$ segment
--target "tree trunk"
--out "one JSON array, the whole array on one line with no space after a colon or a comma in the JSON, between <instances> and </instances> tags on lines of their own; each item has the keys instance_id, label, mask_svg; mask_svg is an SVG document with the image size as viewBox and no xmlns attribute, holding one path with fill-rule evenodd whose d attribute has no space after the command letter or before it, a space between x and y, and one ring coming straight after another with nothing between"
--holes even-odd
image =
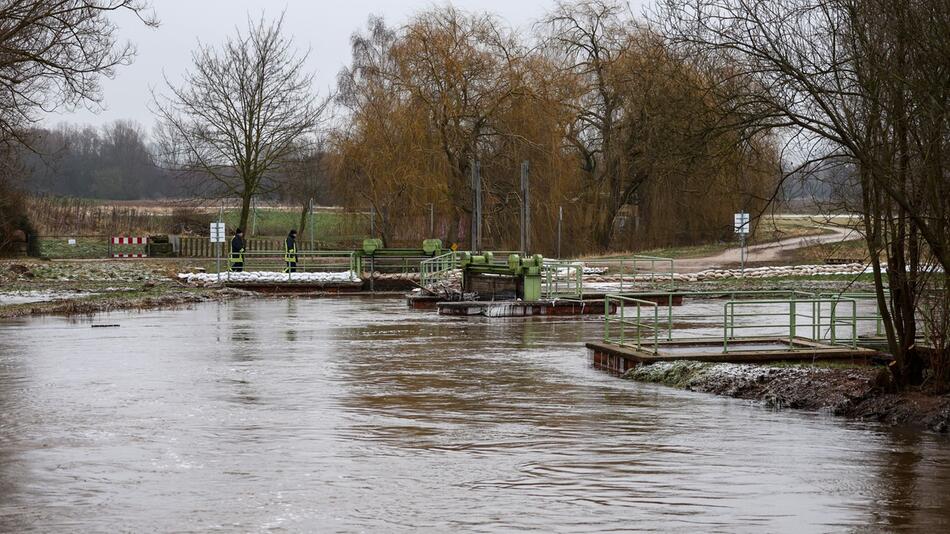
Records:
<instances>
[{"instance_id":1,"label":"tree trunk","mask_svg":"<svg viewBox=\"0 0 950 534\"><path fill-rule=\"evenodd\" d=\"M297 230L298 230L298 234L302 237L304 233L307 228L306 223L310 205L309 206L309 202L303 205L301 212L299 224ZM311 239L315 239L315 236L311 235Z\"/></svg>"},{"instance_id":2,"label":"tree trunk","mask_svg":"<svg viewBox=\"0 0 950 534\"><path fill-rule=\"evenodd\" d=\"M250 214L252 195L250 191L244 190L242 197L242 203L240 219L238 227L245 231L245 235L250 236L248 226L247 227Z\"/></svg>"},{"instance_id":3,"label":"tree trunk","mask_svg":"<svg viewBox=\"0 0 950 534\"><path fill-rule=\"evenodd\" d=\"M618 208L614 208L612 200L607 200L600 205L594 218L595 220L594 236L597 244L602 251L608 251L613 240L614 226L614 222Z\"/></svg>"}]
</instances>

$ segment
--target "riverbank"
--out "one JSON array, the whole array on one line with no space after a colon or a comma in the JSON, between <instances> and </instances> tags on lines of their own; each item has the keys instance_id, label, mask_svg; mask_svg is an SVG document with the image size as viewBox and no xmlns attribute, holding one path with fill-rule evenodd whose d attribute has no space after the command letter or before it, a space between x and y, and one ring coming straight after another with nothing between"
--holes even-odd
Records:
<instances>
[{"instance_id":1,"label":"riverbank","mask_svg":"<svg viewBox=\"0 0 950 534\"><path fill-rule=\"evenodd\" d=\"M890 374L886 367L876 366L785 364L761 365L677 361L642 365L627 372L623 378L644 382L661 384L688 390L754 401L775 409L798 409L824 412L839 416L879 422L892 426L902 426L946 433L950 427L950 395L931 395L920 392L891 393Z\"/></svg>"},{"instance_id":2,"label":"riverbank","mask_svg":"<svg viewBox=\"0 0 950 534\"><path fill-rule=\"evenodd\" d=\"M213 261L198 259L88 260L0 259L0 318L50 314L88 314L127 309L149 309L233 298L247 293L223 288L217 283L189 283L179 277L180 273L205 273L213 268ZM792 290L823 292L867 290L872 288L867 275L833 275L797 276L794 270L767 277L738 277L716 276L708 279L676 282L677 290L684 291ZM642 281L633 286L642 290L656 289L656 282ZM406 275L378 275L377 284L383 284L391 278ZM584 282L596 290L595 276Z\"/></svg>"},{"instance_id":3,"label":"riverbank","mask_svg":"<svg viewBox=\"0 0 950 534\"><path fill-rule=\"evenodd\" d=\"M116 261L72 262L29 260L3 260L0 264L0 319L45 315L86 315L119 310L167 308L228 299L243 296L245 292L224 288L205 288L186 286L175 279L174 274L182 270L200 267L192 262L176 262L152 260L121 262Z\"/></svg>"}]
</instances>

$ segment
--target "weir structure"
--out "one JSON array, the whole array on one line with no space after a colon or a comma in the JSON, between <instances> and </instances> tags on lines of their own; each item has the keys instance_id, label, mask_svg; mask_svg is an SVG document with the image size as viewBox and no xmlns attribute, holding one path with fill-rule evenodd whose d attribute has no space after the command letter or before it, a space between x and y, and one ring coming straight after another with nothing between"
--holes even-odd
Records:
<instances>
[{"instance_id":1,"label":"weir structure","mask_svg":"<svg viewBox=\"0 0 950 534\"><path fill-rule=\"evenodd\" d=\"M584 275L589 272L604 274L611 270L612 287L631 288L638 281L648 285L663 284L662 289L673 286L673 259L643 256L620 257L597 261L598 267L590 267L587 261L546 259L539 255L523 256L518 253L503 253L487 252L476 254L458 251L422 261L420 283L425 293L410 295L407 302L414 308L436 307L442 315L505 317L602 314L605 308L603 287L592 292L585 286ZM669 291L654 294L655 298L667 298ZM672 297L674 305L681 301L676 297ZM666 270L658 272L657 264ZM454 293L447 288L457 288Z\"/></svg>"},{"instance_id":2,"label":"weir structure","mask_svg":"<svg viewBox=\"0 0 950 534\"><path fill-rule=\"evenodd\" d=\"M818 294L796 291L735 291L731 292L684 292L676 294L687 299L702 299L694 314L674 309L673 304L641 299L636 293L606 295L603 340L586 344L593 366L621 374L639 364L683 360L742 363L754 362L840 360L857 363L881 362L887 359L876 350L862 346L861 332L876 329L880 319L876 312L858 306L861 299L842 295Z\"/></svg>"},{"instance_id":3,"label":"weir structure","mask_svg":"<svg viewBox=\"0 0 950 534\"><path fill-rule=\"evenodd\" d=\"M414 278L418 273L420 262L442 254L442 242L437 239L425 239L419 248L398 248L384 247L381 239L366 239L359 250L298 250L295 254L297 261L294 271L288 270L284 250L254 250L244 252L244 273L282 273L278 276L266 276L259 280L229 271L220 274L222 282L227 286L264 292L307 292L318 291L341 292L376 291L404 291L416 286ZM320 277L314 275L320 273L342 273L346 276Z\"/></svg>"}]
</instances>

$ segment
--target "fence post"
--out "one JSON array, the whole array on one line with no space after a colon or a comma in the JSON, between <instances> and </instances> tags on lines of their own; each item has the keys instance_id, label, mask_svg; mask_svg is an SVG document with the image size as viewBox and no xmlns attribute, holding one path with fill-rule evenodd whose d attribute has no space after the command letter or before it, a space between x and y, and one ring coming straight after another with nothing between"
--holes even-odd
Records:
<instances>
[{"instance_id":1,"label":"fence post","mask_svg":"<svg viewBox=\"0 0 950 534\"><path fill-rule=\"evenodd\" d=\"M836 303L833 299L831 302L831 326L830 324L831 332L831 343L833 346L836 342L836 326L837 322L836 317Z\"/></svg>"},{"instance_id":2,"label":"fence post","mask_svg":"<svg viewBox=\"0 0 950 534\"><path fill-rule=\"evenodd\" d=\"M789 301L789 314L790 318L789 335L789 342L790 350L794 350L794 338L796 331L796 321L797 317L796 306L796 302L794 299Z\"/></svg>"},{"instance_id":3,"label":"fence post","mask_svg":"<svg viewBox=\"0 0 950 534\"><path fill-rule=\"evenodd\" d=\"M729 326L729 314L730 302L726 302L724 305L723 330L723 352L726 353L728 352Z\"/></svg>"},{"instance_id":4,"label":"fence post","mask_svg":"<svg viewBox=\"0 0 950 534\"><path fill-rule=\"evenodd\" d=\"M642 321L641 316L641 305L638 301L636 304L637 316L637 324L636 322L637 327L636 331L637 339L637 349L640 350L642 346L641 339L642 339L641 330L641 325Z\"/></svg>"}]
</instances>

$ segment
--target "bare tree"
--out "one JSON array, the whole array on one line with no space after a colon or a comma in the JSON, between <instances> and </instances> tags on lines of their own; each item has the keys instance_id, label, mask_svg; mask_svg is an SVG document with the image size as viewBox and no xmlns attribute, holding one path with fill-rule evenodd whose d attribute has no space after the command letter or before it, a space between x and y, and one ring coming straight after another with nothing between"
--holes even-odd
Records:
<instances>
[{"instance_id":1,"label":"bare tree","mask_svg":"<svg viewBox=\"0 0 950 534\"><path fill-rule=\"evenodd\" d=\"M732 118L751 131L779 129L802 150L798 168L821 168L821 163L853 165L861 196L860 211L890 352L895 356L894 374L899 384L920 383L927 361L917 346L919 301L927 285L936 285L944 302L950 289L950 248L950 182L948 178L950 127L947 111L950 100L950 75L946 59L950 53L950 4L943 0L923 0L897 3L884 0L664 0L657 20L674 46L714 69L725 62L732 66L730 76L722 77L717 88ZM937 377L943 388L950 386L950 376ZM936 346L936 357L944 357L948 347Z\"/></svg>"},{"instance_id":2,"label":"bare tree","mask_svg":"<svg viewBox=\"0 0 950 534\"><path fill-rule=\"evenodd\" d=\"M116 67L130 63L136 51L131 44L118 45L116 37L117 27L109 18L112 13L120 11L131 12L147 25L156 27L158 22L145 0L1 0L0 5L0 250L4 249L14 233L32 231L18 186L14 184L25 172L17 149L29 145L29 126L38 120L42 112L85 105L95 108L102 99L100 80L102 76L112 77Z\"/></svg>"},{"instance_id":3,"label":"bare tree","mask_svg":"<svg viewBox=\"0 0 950 534\"><path fill-rule=\"evenodd\" d=\"M282 34L283 16L273 23L249 21L246 33L240 31L219 50L202 44L193 55L193 71L186 73L184 85L176 86L166 80L168 96L153 95L154 111L158 117L161 159L167 164L191 177L196 185L196 193L207 198L236 197L241 199L240 227L246 227L252 199L258 195L271 193L277 189L282 166L317 127L327 103L312 91L313 74L305 71L306 54L298 54L291 39Z\"/></svg>"},{"instance_id":4,"label":"bare tree","mask_svg":"<svg viewBox=\"0 0 950 534\"><path fill-rule=\"evenodd\" d=\"M313 204L319 198L326 196L330 178L330 163L324 142L321 138L311 147L300 148L288 161L284 169L285 175L283 191L290 201L294 202L301 208L299 223L297 227L301 237L311 230L306 225L308 215L313 216ZM314 235L309 236L315 239Z\"/></svg>"},{"instance_id":5,"label":"bare tree","mask_svg":"<svg viewBox=\"0 0 950 534\"><path fill-rule=\"evenodd\" d=\"M119 46L116 39L117 27L109 18L111 13L121 11L131 12L149 26L157 26L158 21L145 0L4 0L0 5L0 138L5 142L15 139L22 141L23 128L37 120L37 113L81 105L97 105L102 99L100 80L102 76L112 77L115 67L130 63L135 53L134 45L127 43Z\"/></svg>"},{"instance_id":6,"label":"bare tree","mask_svg":"<svg viewBox=\"0 0 950 534\"><path fill-rule=\"evenodd\" d=\"M624 8L620 3L609 0L587 0L579 2L559 2L556 8L544 21L550 30L549 45L561 56L566 72L577 79L577 99L566 104L574 109L576 119L567 133L567 140L580 154L582 168L592 186L589 190L598 206L594 211L594 236L599 246L606 249L612 240L614 220L620 208L633 192L624 190L616 155L621 139L617 132L623 106L623 98L616 82L620 74L618 66L628 46L628 34L625 29Z\"/></svg>"}]
</instances>

